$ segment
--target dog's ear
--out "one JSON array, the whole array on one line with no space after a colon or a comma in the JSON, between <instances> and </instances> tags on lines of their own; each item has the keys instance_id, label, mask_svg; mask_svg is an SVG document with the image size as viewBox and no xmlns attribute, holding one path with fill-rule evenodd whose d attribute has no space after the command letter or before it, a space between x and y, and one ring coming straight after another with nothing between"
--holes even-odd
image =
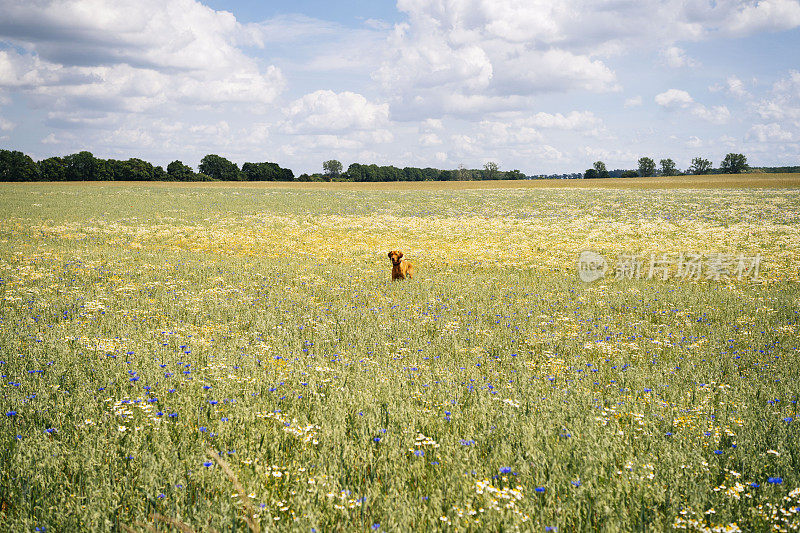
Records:
<instances>
[{"instance_id":1,"label":"dog's ear","mask_svg":"<svg viewBox=\"0 0 800 533\"><path fill-rule=\"evenodd\" d=\"M402 251L398 251L398 259L401 259L404 255Z\"/></svg>"},{"instance_id":2,"label":"dog's ear","mask_svg":"<svg viewBox=\"0 0 800 533\"><path fill-rule=\"evenodd\" d=\"M388 253L388 257L391 258L393 253L394 252L390 251Z\"/></svg>"}]
</instances>

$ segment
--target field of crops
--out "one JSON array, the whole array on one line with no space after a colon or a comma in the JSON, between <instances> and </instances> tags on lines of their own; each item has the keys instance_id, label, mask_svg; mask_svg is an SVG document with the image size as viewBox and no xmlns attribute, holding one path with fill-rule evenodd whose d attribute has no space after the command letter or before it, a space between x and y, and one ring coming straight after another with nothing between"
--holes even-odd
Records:
<instances>
[{"instance_id":1,"label":"field of crops","mask_svg":"<svg viewBox=\"0 0 800 533\"><path fill-rule=\"evenodd\" d=\"M800 528L800 380L800 189L616 189L533 188L388 190L195 185L3 184L0 193L0 531L296 530L301 531L644 531L788 531ZM606 277L587 284L578 278L577 257L589 249L608 259ZM392 283L387 251L400 248L417 267L414 280ZM701 257L693 276L680 268L687 257Z\"/></svg>"}]
</instances>

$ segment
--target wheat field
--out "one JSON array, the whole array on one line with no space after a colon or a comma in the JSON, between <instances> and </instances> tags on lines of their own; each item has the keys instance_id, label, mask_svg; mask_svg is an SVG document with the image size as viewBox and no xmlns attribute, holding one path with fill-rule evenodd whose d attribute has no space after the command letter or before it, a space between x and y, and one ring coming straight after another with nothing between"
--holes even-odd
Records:
<instances>
[{"instance_id":1,"label":"wheat field","mask_svg":"<svg viewBox=\"0 0 800 533\"><path fill-rule=\"evenodd\" d=\"M3 409L0 430L0 528L9 531L425 531L791 531L800 527L800 450L797 413L800 330L800 189L791 176L761 183L658 188L586 186L395 186L176 184L3 184L0 190L0 364ZM608 259L607 276L587 284L578 277L577 258L588 249ZM391 283L387 251L400 248L416 267L415 280ZM681 258L701 257L697 276L680 275ZM670 260L655 276L647 266L657 258Z\"/></svg>"}]
</instances>

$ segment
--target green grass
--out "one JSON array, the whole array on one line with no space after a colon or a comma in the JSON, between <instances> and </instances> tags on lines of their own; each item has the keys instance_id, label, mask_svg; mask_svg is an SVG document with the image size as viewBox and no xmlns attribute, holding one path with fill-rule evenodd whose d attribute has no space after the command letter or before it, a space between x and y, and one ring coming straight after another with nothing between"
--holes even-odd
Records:
<instances>
[{"instance_id":1,"label":"green grass","mask_svg":"<svg viewBox=\"0 0 800 533\"><path fill-rule=\"evenodd\" d=\"M627 531L728 527L751 531L798 527L800 452L797 427L800 235L800 191L789 190L602 190L598 189L380 190L178 186L8 184L0 190L0 368L3 406L0 431L0 528L11 531L143 530L182 523L196 530L246 531L245 499L262 530L372 531L448 530ZM586 248L612 259L622 253L762 254L759 280L612 279L583 284L576 275L577 256ZM412 282L391 283L387 250L403 249L418 271ZM243 494L208 449L217 450L248 494Z\"/></svg>"}]
</instances>

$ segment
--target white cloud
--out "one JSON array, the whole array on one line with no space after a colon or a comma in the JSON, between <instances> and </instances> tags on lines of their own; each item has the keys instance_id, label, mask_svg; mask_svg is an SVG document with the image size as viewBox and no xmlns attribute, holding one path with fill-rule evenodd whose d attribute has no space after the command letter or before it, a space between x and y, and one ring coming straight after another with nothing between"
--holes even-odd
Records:
<instances>
[{"instance_id":1,"label":"white cloud","mask_svg":"<svg viewBox=\"0 0 800 533\"><path fill-rule=\"evenodd\" d=\"M751 127L746 137L747 141L772 142L786 142L794 140L791 132L784 130L778 123L771 123L769 124L758 124Z\"/></svg>"},{"instance_id":2,"label":"white cloud","mask_svg":"<svg viewBox=\"0 0 800 533\"><path fill-rule=\"evenodd\" d=\"M59 144L61 141L56 137L55 133L51 132L39 142L46 145L51 144Z\"/></svg>"},{"instance_id":3,"label":"white cloud","mask_svg":"<svg viewBox=\"0 0 800 533\"><path fill-rule=\"evenodd\" d=\"M616 76L606 64L591 53L558 44L559 39L566 38L562 27L573 11L569 5L564 9L546 2L520 2L516 0L465 0L448 2L446 7L441 3L416 0L400 0L397 7L408 15L408 22L396 25L389 39L387 57L373 76L403 109L419 109L422 113L465 115L472 114L476 104L487 112L509 109L523 109L528 97L539 93L574 89L599 92L617 89Z\"/></svg>"},{"instance_id":4,"label":"white cloud","mask_svg":"<svg viewBox=\"0 0 800 533\"><path fill-rule=\"evenodd\" d=\"M0 116L0 131L9 131L13 130L16 126L16 124Z\"/></svg>"},{"instance_id":5,"label":"white cloud","mask_svg":"<svg viewBox=\"0 0 800 533\"><path fill-rule=\"evenodd\" d=\"M419 140L420 145L425 146L430 146L441 145L443 141L439 137L439 136L434 133L427 133L420 135Z\"/></svg>"},{"instance_id":6,"label":"white cloud","mask_svg":"<svg viewBox=\"0 0 800 533\"><path fill-rule=\"evenodd\" d=\"M722 124L728 121L731 115L729 109L723 105L708 107L694 101L694 100L688 92L677 89L670 89L655 96L655 102L660 106L668 110L676 110L681 109L688 110L691 115L706 121L717 124Z\"/></svg>"},{"instance_id":7,"label":"white cloud","mask_svg":"<svg viewBox=\"0 0 800 533\"><path fill-rule=\"evenodd\" d=\"M765 31L779 31L793 29L800 25L800 3L795 0L760 0L754 3L750 2L742 4L725 22L723 26L728 33L739 36Z\"/></svg>"},{"instance_id":8,"label":"white cloud","mask_svg":"<svg viewBox=\"0 0 800 533\"><path fill-rule=\"evenodd\" d=\"M238 47L243 43L257 45L256 33L238 23L231 13L215 11L193 0L149 0L110 2L95 0L59 0L45 3L16 0L4 0L3 19L0 23L0 38L18 45L18 51L10 50L0 52L0 87L15 87L51 108L76 109L104 109L108 112L128 111L139 112L162 106L178 104L202 105L230 103L244 103L263 106L275 100L286 84L281 73L275 66L262 67Z\"/></svg>"},{"instance_id":9,"label":"white cloud","mask_svg":"<svg viewBox=\"0 0 800 533\"><path fill-rule=\"evenodd\" d=\"M708 108L700 104L697 104L691 108L691 114L703 120L716 124L725 124L730 118L731 114L727 106L721 105Z\"/></svg>"},{"instance_id":10,"label":"white cloud","mask_svg":"<svg viewBox=\"0 0 800 533\"><path fill-rule=\"evenodd\" d=\"M744 98L749 96L748 92L745 88L744 82L735 76L731 76L726 80L727 88L728 92L733 95L739 98Z\"/></svg>"},{"instance_id":11,"label":"white cloud","mask_svg":"<svg viewBox=\"0 0 800 533\"><path fill-rule=\"evenodd\" d=\"M646 50L662 47L661 55L665 63L673 67L696 67L700 64L675 43L682 41L697 41L719 36L742 36L765 31L778 31L800 26L800 2L796 0L734 0L727 2L708 2L700 0L642 0L638 2L605 2L526 0L398 0L398 9L407 15L407 20L395 26L388 43L388 55L373 76L405 111L421 107L425 113L464 115L470 112L465 106L449 105L444 95L465 99L478 98L492 111L503 109L523 109L525 98L546 92L571 90L601 92L619 89L616 75L607 58L626 53L633 48Z\"/></svg>"},{"instance_id":12,"label":"white cloud","mask_svg":"<svg viewBox=\"0 0 800 533\"><path fill-rule=\"evenodd\" d=\"M688 140L686 142L686 146L693 148L697 148L702 147L704 143L703 142L699 137L695 136L690 136Z\"/></svg>"},{"instance_id":13,"label":"white cloud","mask_svg":"<svg viewBox=\"0 0 800 533\"><path fill-rule=\"evenodd\" d=\"M642 97L639 95L632 97L625 100L624 105L625 108L629 108L638 107L642 105Z\"/></svg>"},{"instance_id":14,"label":"white cloud","mask_svg":"<svg viewBox=\"0 0 800 533\"><path fill-rule=\"evenodd\" d=\"M800 127L800 72L793 70L789 72L788 76L776 82L773 87L770 95L760 100L755 106L756 111L762 119L772 120L780 122L792 122L796 127Z\"/></svg>"},{"instance_id":15,"label":"white cloud","mask_svg":"<svg viewBox=\"0 0 800 533\"><path fill-rule=\"evenodd\" d=\"M687 91L676 89L670 89L655 96L655 102L660 106L667 108L687 108L695 102Z\"/></svg>"},{"instance_id":16,"label":"white cloud","mask_svg":"<svg viewBox=\"0 0 800 533\"><path fill-rule=\"evenodd\" d=\"M572 111L566 115L560 113L552 114L541 112L534 114L527 120L523 119L523 122L536 127L565 130L578 131L586 131L602 127L602 121L591 112L587 111L580 112L576 111Z\"/></svg>"},{"instance_id":17,"label":"white cloud","mask_svg":"<svg viewBox=\"0 0 800 533\"><path fill-rule=\"evenodd\" d=\"M699 63L693 59L687 56L684 50L676 46L671 46L661 51L661 55L667 65L673 68L690 67L695 67L699 66Z\"/></svg>"},{"instance_id":18,"label":"white cloud","mask_svg":"<svg viewBox=\"0 0 800 533\"><path fill-rule=\"evenodd\" d=\"M424 132L438 131L443 129L444 127L442 120L430 118L425 120L420 124L419 131Z\"/></svg>"},{"instance_id":19,"label":"white cloud","mask_svg":"<svg viewBox=\"0 0 800 533\"><path fill-rule=\"evenodd\" d=\"M503 146L536 143L540 142L543 137L537 130L529 126L524 125L520 122L498 121L484 121L479 124L479 132L476 145L481 147L488 146Z\"/></svg>"},{"instance_id":20,"label":"white cloud","mask_svg":"<svg viewBox=\"0 0 800 533\"><path fill-rule=\"evenodd\" d=\"M292 102L286 110L287 120L285 124L288 133L318 133L373 129L385 126L389 121L389 104L369 102L363 95L350 92L335 93L329 90L319 90L304 96Z\"/></svg>"}]
</instances>

